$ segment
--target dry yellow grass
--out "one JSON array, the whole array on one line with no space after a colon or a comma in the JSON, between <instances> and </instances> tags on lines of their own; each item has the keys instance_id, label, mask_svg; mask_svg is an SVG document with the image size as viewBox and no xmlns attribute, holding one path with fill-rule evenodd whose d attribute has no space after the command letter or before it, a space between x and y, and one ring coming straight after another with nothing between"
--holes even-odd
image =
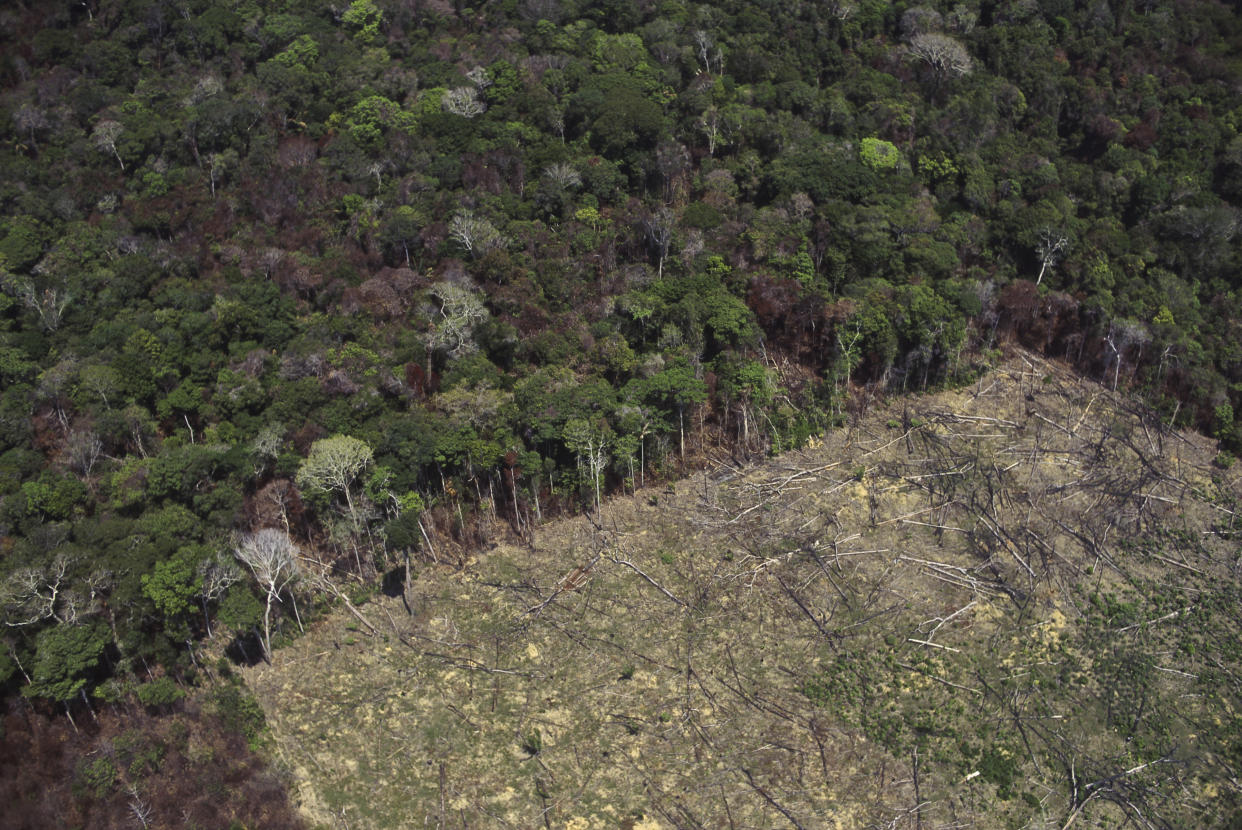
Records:
<instances>
[{"instance_id":1,"label":"dry yellow grass","mask_svg":"<svg viewBox=\"0 0 1242 830\"><path fill-rule=\"evenodd\" d=\"M1210 532L1221 515L1209 499L1236 492L1236 476L1213 478L1210 441L1166 431L1107 392L1036 358L1023 357L966 389L879 404L813 446L741 471L721 465L675 485L609 501L598 530L584 518L540 527L532 547L501 545L480 555L461 573L425 567L409 590L414 616L397 600L378 598L362 609L381 634L369 637L345 615L326 620L245 677L268 714L279 758L296 779L304 812L323 827L725 827L1000 826L1060 826L1076 806L1047 757L1001 736L1005 714L969 669L983 658L1037 686L1047 669L1073 658L1084 593L1147 578L1177 580L1214 569L1223 538ZM860 694L912 722L937 700L964 700L971 709L949 738L912 731L913 759L875 724L812 698L807 683L839 669L850 650L891 652L879 674L859 675ZM952 756L957 740L978 743L986 716L999 719L992 764L1017 769L1024 798L998 802L995 781L970 773L971 755ZM1123 542L1172 527L1204 539L1201 549L1136 555ZM1077 818L1122 816L1126 807L1100 797Z\"/></svg>"}]
</instances>

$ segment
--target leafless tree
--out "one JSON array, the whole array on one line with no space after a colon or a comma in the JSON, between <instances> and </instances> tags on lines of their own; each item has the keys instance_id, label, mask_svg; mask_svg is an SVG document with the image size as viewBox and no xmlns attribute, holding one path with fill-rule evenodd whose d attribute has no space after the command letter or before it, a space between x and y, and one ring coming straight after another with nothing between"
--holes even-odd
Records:
<instances>
[{"instance_id":1,"label":"leafless tree","mask_svg":"<svg viewBox=\"0 0 1242 830\"><path fill-rule=\"evenodd\" d=\"M252 459L252 464L255 478L259 478L278 457L283 440L283 426L278 424L270 424L262 427L249 446Z\"/></svg>"},{"instance_id":2,"label":"leafless tree","mask_svg":"<svg viewBox=\"0 0 1242 830\"><path fill-rule=\"evenodd\" d=\"M799 221L803 221L811 217L814 211L815 205L813 200L804 192L799 191L792 194L790 198L790 213Z\"/></svg>"},{"instance_id":3,"label":"leafless tree","mask_svg":"<svg viewBox=\"0 0 1242 830\"><path fill-rule=\"evenodd\" d=\"M369 164L367 168L367 173L375 178L377 192L382 189L382 174L393 165L388 159L380 159Z\"/></svg>"},{"instance_id":4,"label":"leafless tree","mask_svg":"<svg viewBox=\"0 0 1242 830\"><path fill-rule=\"evenodd\" d=\"M93 363L82 367L78 374L78 386L99 396L106 409L111 409L109 396L115 393L121 382L119 373L109 365L100 363Z\"/></svg>"},{"instance_id":5,"label":"leafless tree","mask_svg":"<svg viewBox=\"0 0 1242 830\"><path fill-rule=\"evenodd\" d=\"M488 74L486 69L481 66L475 66L466 73L466 77L474 84L477 90L481 92L493 85L493 81Z\"/></svg>"},{"instance_id":6,"label":"leafless tree","mask_svg":"<svg viewBox=\"0 0 1242 830\"><path fill-rule=\"evenodd\" d=\"M679 253L679 259L687 268L691 267L696 257L703 252L705 248L705 244L702 231L696 228L692 228L686 232L685 238Z\"/></svg>"},{"instance_id":7,"label":"leafless tree","mask_svg":"<svg viewBox=\"0 0 1242 830\"><path fill-rule=\"evenodd\" d=\"M579 468L586 467L591 478L594 491L594 499L597 519L601 509L601 492L600 487L603 473L607 460L607 441L601 430L584 419L577 418L569 420L564 429L564 438L566 443L577 456Z\"/></svg>"},{"instance_id":8,"label":"leafless tree","mask_svg":"<svg viewBox=\"0 0 1242 830\"><path fill-rule=\"evenodd\" d=\"M519 9L519 13L522 18L529 21L547 20L554 23L559 22L563 15L560 0L524 0Z\"/></svg>"},{"instance_id":9,"label":"leafless tree","mask_svg":"<svg viewBox=\"0 0 1242 830\"><path fill-rule=\"evenodd\" d=\"M447 90L444 94L442 100L443 109L447 112L467 118L474 118L486 111L486 106L478 97L478 90L472 86L464 86Z\"/></svg>"},{"instance_id":10,"label":"leafless tree","mask_svg":"<svg viewBox=\"0 0 1242 830\"><path fill-rule=\"evenodd\" d=\"M481 256L491 251L504 248L507 244L507 240L487 219L477 216L471 211L460 211L449 222L449 236L459 244L472 256Z\"/></svg>"},{"instance_id":11,"label":"leafless tree","mask_svg":"<svg viewBox=\"0 0 1242 830\"><path fill-rule=\"evenodd\" d=\"M217 185L223 180L229 171L238 165L239 159L236 151L230 149L219 153L213 153L209 159L209 177L212 196L216 196Z\"/></svg>"},{"instance_id":12,"label":"leafless tree","mask_svg":"<svg viewBox=\"0 0 1242 830\"><path fill-rule=\"evenodd\" d=\"M39 376L36 393L39 400L50 405L55 413L64 434L68 435L69 431L68 411L72 408L70 397L78 371L78 362L76 358L69 357L50 367Z\"/></svg>"},{"instance_id":13,"label":"leafless tree","mask_svg":"<svg viewBox=\"0 0 1242 830\"><path fill-rule=\"evenodd\" d=\"M975 28L978 18L977 11L970 9L964 4L958 4L948 14L946 21L947 27L951 30L963 35L968 34Z\"/></svg>"},{"instance_id":14,"label":"leafless tree","mask_svg":"<svg viewBox=\"0 0 1242 830\"><path fill-rule=\"evenodd\" d=\"M475 328L487 318L488 312L478 295L454 283L446 281L432 286L431 293L441 304L440 319L436 321L429 335L429 347L434 350L443 349L453 358L471 353L477 348L473 335Z\"/></svg>"},{"instance_id":15,"label":"leafless tree","mask_svg":"<svg viewBox=\"0 0 1242 830\"><path fill-rule=\"evenodd\" d=\"M852 0L828 0L825 9L829 16L839 21L845 21L854 15L857 11L857 3Z\"/></svg>"},{"instance_id":16,"label":"leafless tree","mask_svg":"<svg viewBox=\"0 0 1242 830\"><path fill-rule=\"evenodd\" d=\"M121 170L125 171L125 166L117 148L116 143L123 131L122 125L117 121L106 119L97 124L92 133L92 138L99 149L113 154L120 166Z\"/></svg>"},{"instance_id":17,"label":"leafless tree","mask_svg":"<svg viewBox=\"0 0 1242 830\"><path fill-rule=\"evenodd\" d=\"M32 146L37 150L36 131L42 131L50 128L50 123L44 111L24 103L13 115L13 122L17 131L26 133Z\"/></svg>"},{"instance_id":18,"label":"leafless tree","mask_svg":"<svg viewBox=\"0 0 1242 830\"><path fill-rule=\"evenodd\" d=\"M12 572L0 586L0 609L6 626L15 628L33 625L48 619L53 619L63 623L71 622L77 615L77 598L67 587L70 559L62 555L58 555L45 567L26 567Z\"/></svg>"},{"instance_id":19,"label":"leafless tree","mask_svg":"<svg viewBox=\"0 0 1242 830\"><path fill-rule=\"evenodd\" d=\"M30 278L9 276L2 282L2 287L38 316L42 327L49 332L55 332L59 327L63 313L73 301L74 295L63 285L38 287Z\"/></svg>"},{"instance_id":20,"label":"leafless tree","mask_svg":"<svg viewBox=\"0 0 1242 830\"><path fill-rule=\"evenodd\" d=\"M936 78L938 85L946 76L961 76L969 73L973 67L972 59L964 46L960 42L949 36L938 32L925 32L912 36L909 45L909 52L913 58L926 64L932 71Z\"/></svg>"},{"instance_id":21,"label":"leafless tree","mask_svg":"<svg viewBox=\"0 0 1242 830\"><path fill-rule=\"evenodd\" d=\"M656 150L657 166L663 180L664 188L664 196L666 203L671 202L678 177L685 173L690 168L690 156L686 147L677 141L666 141L660 143Z\"/></svg>"},{"instance_id":22,"label":"leafless tree","mask_svg":"<svg viewBox=\"0 0 1242 830\"><path fill-rule=\"evenodd\" d=\"M702 29L694 30L693 36L697 58L702 64L704 73L711 74L713 63L717 68L717 72L722 71L723 57L723 52L716 44L710 33Z\"/></svg>"},{"instance_id":23,"label":"leafless tree","mask_svg":"<svg viewBox=\"0 0 1242 830\"><path fill-rule=\"evenodd\" d=\"M557 106L549 109L548 116L548 125L558 136L564 145L565 141L565 132L564 107Z\"/></svg>"},{"instance_id":24,"label":"leafless tree","mask_svg":"<svg viewBox=\"0 0 1242 830\"><path fill-rule=\"evenodd\" d=\"M1114 375L1111 388L1116 391L1119 381L1119 372L1126 353L1130 349L1137 346L1139 357L1144 346L1151 341L1151 335L1146 326L1137 321L1122 319L1112 323L1106 336L1105 341L1111 352L1110 361L1113 362ZM1133 363L1138 364L1138 356Z\"/></svg>"},{"instance_id":25,"label":"leafless tree","mask_svg":"<svg viewBox=\"0 0 1242 830\"><path fill-rule=\"evenodd\" d=\"M145 830L149 827L153 813L153 809L151 805L142 799L136 786L129 786L129 793L131 797L129 804L129 809L132 816L139 826Z\"/></svg>"},{"instance_id":26,"label":"leafless tree","mask_svg":"<svg viewBox=\"0 0 1242 830\"><path fill-rule=\"evenodd\" d=\"M1057 264L1067 251L1069 247L1069 237L1062 231L1044 227L1039 233L1039 237L1036 246L1036 253L1041 262L1041 266L1036 285L1040 284L1047 270Z\"/></svg>"},{"instance_id":27,"label":"leafless tree","mask_svg":"<svg viewBox=\"0 0 1242 830\"><path fill-rule=\"evenodd\" d=\"M287 479L275 479L265 486L261 491L278 511L286 533L290 532L289 512L295 505L295 494L293 484Z\"/></svg>"},{"instance_id":28,"label":"leafless tree","mask_svg":"<svg viewBox=\"0 0 1242 830\"><path fill-rule=\"evenodd\" d=\"M70 468L82 476L89 477L93 468L102 454L103 445L95 431L75 431L71 432L67 444Z\"/></svg>"},{"instance_id":29,"label":"leafless tree","mask_svg":"<svg viewBox=\"0 0 1242 830\"><path fill-rule=\"evenodd\" d=\"M341 493L345 498L350 520L355 532L361 527L359 507L353 498L353 486L356 479L373 461L373 451L367 443L351 436L337 435L314 442L308 455L298 471L297 482L300 487L319 489L329 493Z\"/></svg>"},{"instance_id":30,"label":"leafless tree","mask_svg":"<svg viewBox=\"0 0 1242 830\"><path fill-rule=\"evenodd\" d=\"M712 107L707 108L695 124L707 139L709 156L713 156L717 147L728 143L731 132L726 121L722 116L718 108Z\"/></svg>"},{"instance_id":31,"label":"leafless tree","mask_svg":"<svg viewBox=\"0 0 1242 830\"><path fill-rule=\"evenodd\" d=\"M582 183L581 177L577 170L570 164L563 162L557 162L547 167L543 172L543 176L559 187L566 189L579 187Z\"/></svg>"},{"instance_id":32,"label":"leafless tree","mask_svg":"<svg viewBox=\"0 0 1242 830\"><path fill-rule=\"evenodd\" d=\"M201 582L200 598L203 610L205 627L209 638L213 636L208 613L208 604L222 596L230 586L241 580L242 572L238 565L226 555L218 555L210 559L203 560L199 565L198 572Z\"/></svg>"},{"instance_id":33,"label":"leafless tree","mask_svg":"<svg viewBox=\"0 0 1242 830\"><path fill-rule=\"evenodd\" d=\"M657 274L661 278L664 262L667 257L672 240L674 228L674 216L672 210L666 207L662 207L643 221L643 229L657 256L658 263Z\"/></svg>"},{"instance_id":34,"label":"leafless tree","mask_svg":"<svg viewBox=\"0 0 1242 830\"><path fill-rule=\"evenodd\" d=\"M263 529L239 537L234 546L234 555L250 569L257 582L266 595L263 644L266 660L271 661L270 617L273 603L281 601L280 596L300 575L296 546L284 532L274 529ZM297 616L296 600L293 608Z\"/></svg>"}]
</instances>

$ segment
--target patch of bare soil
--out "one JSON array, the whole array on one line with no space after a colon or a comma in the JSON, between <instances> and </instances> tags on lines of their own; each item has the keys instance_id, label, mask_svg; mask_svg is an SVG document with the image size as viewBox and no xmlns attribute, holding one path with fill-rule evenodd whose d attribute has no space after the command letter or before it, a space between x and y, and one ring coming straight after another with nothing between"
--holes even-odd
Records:
<instances>
[{"instance_id":1,"label":"patch of bare soil","mask_svg":"<svg viewBox=\"0 0 1242 830\"><path fill-rule=\"evenodd\" d=\"M1233 627L1237 473L1214 468L1211 442L1165 429L1158 418L1052 364L1026 356L965 389L880 404L812 446L745 470L722 466L670 487L609 501L600 515L542 526L530 547L499 545L456 573L425 567L401 599L380 598L360 607L374 631L346 613L329 619L245 677L268 716L280 758L298 781L302 810L321 827L885 827L1118 826L1224 826L1237 817L1238 787L1230 753L1239 747L1238 654L1222 646Z\"/></svg>"}]
</instances>

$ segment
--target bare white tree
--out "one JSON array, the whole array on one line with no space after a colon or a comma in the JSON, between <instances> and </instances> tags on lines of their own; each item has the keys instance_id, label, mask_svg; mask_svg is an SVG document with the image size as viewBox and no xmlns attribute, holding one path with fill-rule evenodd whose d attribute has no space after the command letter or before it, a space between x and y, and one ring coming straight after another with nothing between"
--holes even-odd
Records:
<instances>
[{"instance_id":1,"label":"bare white tree","mask_svg":"<svg viewBox=\"0 0 1242 830\"><path fill-rule=\"evenodd\" d=\"M466 210L458 213L449 221L449 236L473 256L481 256L491 251L504 248L507 244L507 240L487 219L477 216L471 211Z\"/></svg>"},{"instance_id":2,"label":"bare white tree","mask_svg":"<svg viewBox=\"0 0 1242 830\"><path fill-rule=\"evenodd\" d=\"M382 176L384 172L392 167L392 162L387 159L382 159L371 162L368 166L367 173L374 177L376 181L376 188L377 192L382 189Z\"/></svg>"},{"instance_id":3,"label":"bare white tree","mask_svg":"<svg viewBox=\"0 0 1242 830\"><path fill-rule=\"evenodd\" d=\"M967 74L972 70L973 62L965 47L957 40L947 35L937 32L925 32L914 35L911 39L908 48L912 57L926 64L935 75L938 83L948 76L961 76Z\"/></svg>"},{"instance_id":4,"label":"bare white tree","mask_svg":"<svg viewBox=\"0 0 1242 830\"><path fill-rule=\"evenodd\" d=\"M486 105L479 99L477 88L472 86L468 87L463 86L447 90L444 94L442 100L442 107L447 112L467 118L474 118L486 111Z\"/></svg>"},{"instance_id":5,"label":"bare white tree","mask_svg":"<svg viewBox=\"0 0 1242 830\"><path fill-rule=\"evenodd\" d=\"M13 115L13 123L17 131L26 133L31 145L37 149L36 132L49 129L51 125L44 110L23 103Z\"/></svg>"},{"instance_id":6,"label":"bare white tree","mask_svg":"<svg viewBox=\"0 0 1242 830\"><path fill-rule=\"evenodd\" d=\"M224 595L229 587L242 579L243 574L239 566L225 554L219 554L215 557L201 561L198 570L201 582L200 598L203 610L205 627L209 638L213 637L208 611L208 603Z\"/></svg>"},{"instance_id":7,"label":"bare white tree","mask_svg":"<svg viewBox=\"0 0 1242 830\"><path fill-rule=\"evenodd\" d=\"M213 74L209 74L199 78L190 93L183 99L182 103L184 107L194 106L224 91L224 84L220 77Z\"/></svg>"},{"instance_id":8,"label":"bare white tree","mask_svg":"<svg viewBox=\"0 0 1242 830\"><path fill-rule=\"evenodd\" d=\"M857 3L852 0L829 0L825 5L825 10L829 16L839 21L844 21L857 14Z\"/></svg>"},{"instance_id":9,"label":"bare white tree","mask_svg":"<svg viewBox=\"0 0 1242 830\"><path fill-rule=\"evenodd\" d=\"M547 167L543 172L543 176L559 187L566 189L579 187L582 183L581 177L577 170L570 164L563 162L557 162Z\"/></svg>"},{"instance_id":10,"label":"bare white tree","mask_svg":"<svg viewBox=\"0 0 1242 830\"><path fill-rule=\"evenodd\" d=\"M119 373L109 365L101 363L91 363L82 367L78 374L78 387L99 396L105 407L111 409L110 396L115 394L121 383L121 379Z\"/></svg>"},{"instance_id":11,"label":"bare white tree","mask_svg":"<svg viewBox=\"0 0 1242 830\"><path fill-rule=\"evenodd\" d=\"M81 476L89 477L93 468L102 454L103 448L102 442L94 431L79 431L75 430L70 433L66 448L70 468Z\"/></svg>"},{"instance_id":12,"label":"bare white tree","mask_svg":"<svg viewBox=\"0 0 1242 830\"><path fill-rule=\"evenodd\" d=\"M799 222L810 218L814 211L815 205L813 199L803 191L799 191L792 194L790 198L790 212Z\"/></svg>"},{"instance_id":13,"label":"bare white tree","mask_svg":"<svg viewBox=\"0 0 1242 830\"><path fill-rule=\"evenodd\" d=\"M675 217L672 211L666 207L662 207L643 221L643 228L648 239L657 254L658 263L657 275L662 277L662 270L671 245L675 224Z\"/></svg>"},{"instance_id":14,"label":"bare white tree","mask_svg":"<svg viewBox=\"0 0 1242 830\"><path fill-rule=\"evenodd\" d=\"M251 443L249 449L251 454L252 466L256 478L260 477L277 459L283 442L284 425L276 424L270 424L261 428Z\"/></svg>"},{"instance_id":15,"label":"bare white tree","mask_svg":"<svg viewBox=\"0 0 1242 830\"><path fill-rule=\"evenodd\" d=\"M978 18L978 12L959 2L948 14L946 18L947 27L951 30L963 35L968 34L975 28Z\"/></svg>"},{"instance_id":16,"label":"bare white tree","mask_svg":"<svg viewBox=\"0 0 1242 830\"><path fill-rule=\"evenodd\" d=\"M17 628L36 624L48 619L54 619L62 623L71 622L77 615L77 598L67 588L67 575L71 562L67 557L58 554L50 564L40 568L26 567L13 572L0 585L0 613L6 626Z\"/></svg>"},{"instance_id":17,"label":"bare white tree","mask_svg":"<svg viewBox=\"0 0 1242 830\"><path fill-rule=\"evenodd\" d=\"M919 34L939 30L943 25L943 18L936 10L926 6L915 6L906 10L903 14L900 21L900 29L903 39L909 39Z\"/></svg>"},{"instance_id":18,"label":"bare white tree","mask_svg":"<svg viewBox=\"0 0 1242 830\"><path fill-rule=\"evenodd\" d=\"M46 331L53 332L58 329L64 312L74 300L73 294L65 287L47 286L40 288L29 278L12 276L3 279L2 287L38 316L41 324Z\"/></svg>"},{"instance_id":19,"label":"bare white tree","mask_svg":"<svg viewBox=\"0 0 1242 830\"><path fill-rule=\"evenodd\" d=\"M607 460L607 440L601 430L584 419L576 418L568 421L564 428L563 436L566 444L577 457L579 469L586 468L590 476L594 492L594 498L597 520L600 516L601 502L601 487L602 476Z\"/></svg>"},{"instance_id":20,"label":"bare white tree","mask_svg":"<svg viewBox=\"0 0 1242 830\"><path fill-rule=\"evenodd\" d=\"M1143 323L1128 319L1121 319L1111 323L1105 341L1111 352L1110 359L1113 363L1114 373L1112 388L1114 392L1118 388L1120 368L1128 350L1137 348L1134 363L1137 367L1144 348L1152 339L1150 332Z\"/></svg>"},{"instance_id":21,"label":"bare white tree","mask_svg":"<svg viewBox=\"0 0 1242 830\"><path fill-rule=\"evenodd\" d=\"M234 546L234 555L248 567L266 596L263 645L266 659L271 662L270 620L273 603L282 601L279 596L300 576L296 546L284 532L274 529L263 529L239 537ZM300 624L300 618L294 600L294 610Z\"/></svg>"},{"instance_id":22,"label":"bare white tree","mask_svg":"<svg viewBox=\"0 0 1242 830\"><path fill-rule=\"evenodd\" d=\"M718 72L722 71L723 57L723 52L716 44L710 33L701 29L693 31L696 56L703 66L702 72L710 74L712 70L712 65L716 64Z\"/></svg>"},{"instance_id":23,"label":"bare white tree","mask_svg":"<svg viewBox=\"0 0 1242 830\"><path fill-rule=\"evenodd\" d=\"M137 824L144 830L149 827L153 813L153 807L142 799L136 786L132 785L129 788L129 793L131 797L129 804L130 812Z\"/></svg>"},{"instance_id":24,"label":"bare white tree","mask_svg":"<svg viewBox=\"0 0 1242 830\"><path fill-rule=\"evenodd\" d=\"M117 121L106 119L98 123L92 133L92 138L98 148L114 155L118 162L122 171L126 170L125 166L117 148L116 143L123 131L122 125Z\"/></svg>"},{"instance_id":25,"label":"bare white tree","mask_svg":"<svg viewBox=\"0 0 1242 830\"><path fill-rule=\"evenodd\" d=\"M434 325L429 335L428 346L433 350L444 349L452 359L473 352L476 347L473 336L474 329L488 317L487 309L478 295L455 283L444 281L431 287L431 294L441 303L440 318Z\"/></svg>"},{"instance_id":26,"label":"bare white tree","mask_svg":"<svg viewBox=\"0 0 1242 830\"><path fill-rule=\"evenodd\" d=\"M708 154L713 157L718 146L726 142L726 131L719 110L713 106L706 109L695 124L706 137L708 144Z\"/></svg>"},{"instance_id":27,"label":"bare white tree","mask_svg":"<svg viewBox=\"0 0 1242 830\"><path fill-rule=\"evenodd\" d=\"M493 85L493 81L483 66L475 66L465 75L475 86L477 90L482 91Z\"/></svg>"},{"instance_id":28,"label":"bare white tree","mask_svg":"<svg viewBox=\"0 0 1242 830\"><path fill-rule=\"evenodd\" d=\"M1036 285L1040 284L1047 270L1057 264L1069 248L1069 238L1064 232L1045 227L1039 233L1036 249L1036 253L1041 262L1041 266Z\"/></svg>"},{"instance_id":29,"label":"bare white tree","mask_svg":"<svg viewBox=\"0 0 1242 830\"><path fill-rule=\"evenodd\" d=\"M215 198L218 184L222 182L228 174L238 166L239 158L235 150L229 149L222 152L210 154L208 167L210 187L213 198Z\"/></svg>"}]
</instances>

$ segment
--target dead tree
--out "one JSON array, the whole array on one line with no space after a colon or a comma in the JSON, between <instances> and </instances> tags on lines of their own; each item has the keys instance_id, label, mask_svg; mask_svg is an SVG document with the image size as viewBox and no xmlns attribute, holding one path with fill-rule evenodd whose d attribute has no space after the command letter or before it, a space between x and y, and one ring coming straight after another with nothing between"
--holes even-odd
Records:
<instances>
[{"instance_id":1,"label":"dead tree","mask_svg":"<svg viewBox=\"0 0 1242 830\"><path fill-rule=\"evenodd\" d=\"M267 661L271 660L270 619L273 602L281 602L280 596L300 575L296 546L286 534L276 529L263 529L239 538L234 548L234 555L249 568L262 589L266 592L263 647ZM297 616L296 603L294 599L294 611Z\"/></svg>"}]
</instances>

